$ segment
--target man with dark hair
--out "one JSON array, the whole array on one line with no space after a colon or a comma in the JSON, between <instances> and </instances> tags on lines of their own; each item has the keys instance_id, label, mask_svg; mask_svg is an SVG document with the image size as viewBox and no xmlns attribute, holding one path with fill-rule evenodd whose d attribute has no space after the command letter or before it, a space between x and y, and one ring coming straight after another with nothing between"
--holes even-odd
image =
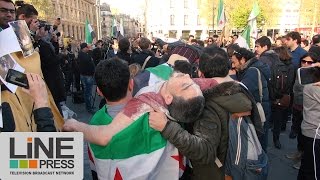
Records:
<instances>
[{"instance_id":1,"label":"man with dark hair","mask_svg":"<svg viewBox=\"0 0 320 180\"><path fill-rule=\"evenodd\" d=\"M142 37L141 36L139 43L139 47L140 47L142 51L138 54L133 55L132 59L132 63L136 63L140 65L142 68L143 69L150 67L154 67L158 65L161 59L155 56L155 53L151 51L151 42L149 39Z\"/></svg>"},{"instance_id":2,"label":"man with dark hair","mask_svg":"<svg viewBox=\"0 0 320 180\"><path fill-rule=\"evenodd\" d=\"M8 23L15 20L15 14L16 12L14 3L10 0L0 0L0 31L9 27L9 25Z\"/></svg>"},{"instance_id":3,"label":"man with dark hair","mask_svg":"<svg viewBox=\"0 0 320 180\"><path fill-rule=\"evenodd\" d=\"M128 38L124 38L119 41L119 48L120 52L118 52L117 56L121 59L125 60L126 61L130 64L132 64L132 60L131 55L129 52L130 48L130 42Z\"/></svg>"},{"instance_id":4,"label":"man with dark hair","mask_svg":"<svg viewBox=\"0 0 320 180\"><path fill-rule=\"evenodd\" d=\"M133 86L133 82L130 78L130 73L128 67L128 65L122 60L118 58L113 58L109 60L101 62L96 68L95 73L94 75L97 86L98 93L103 96L106 100L107 104L120 101L128 95L128 91L132 90ZM128 96L132 98L132 95Z\"/></svg>"},{"instance_id":5,"label":"man with dark hair","mask_svg":"<svg viewBox=\"0 0 320 180\"><path fill-rule=\"evenodd\" d=\"M99 95L103 97L106 101L106 106L103 106L100 110L95 113L98 115L94 115L89 124L92 125L103 125L107 124L107 118L95 118L101 114L106 114L110 117L113 118L123 109L126 104L132 97L133 81L130 77L129 69L127 64L122 60L116 57L115 57L108 60L104 60L100 62L96 68L94 76L97 86L97 91ZM104 167L100 167L97 163L95 166L91 166L91 170L93 179L96 180L98 179L98 175L96 170ZM96 154L90 150L88 153L90 154L90 161L94 163L95 159L91 158L96 156ZM93 144L89 146L94 146Z\"/></svg>"},{"instance_id":6,"label":"man with dark hair","mask_svg":"<svg viewBox=\"0 0 320 180\"><path fill-rule=\"evenodd\" d=\"M271 72L268 65L260 61L255 57L254 53L244 48L239 48L238 50L234 51L231 59L232 63L235 68L237 72L237 79L241 82L246 86L253 96L256 102L258 102L262 105L265 116L264 129L264 135L260 138L260 142L265 152L267 152L268 140L269 121L271 113L269 94L268 87L268 83L271 76ZM261 82L261 88L259 86Z\"/></svg>"},{"instance_id":7,"label":"man with dark hair","mask_svg":"<svg viewBox=\"0 0 320 180\"><path fill-rule=\"evenodd\" d=\"M312 45L320 46L320 34L316 34L318 35L314 35L312 39Z\"/></svg>"},{"instance_id":8,"label":"man with dark hair","mask_svg":"<svg viewBox=\"0 0 320 180\"><path fill-rule=\"evenodd\" d=\"M129 80L130 76L128 67L119 60L115 59L99 62L95 76L97 79L98 92L105 96L108 105L104 107L95 114L89 125L71 120L67 121L65 125L65 130L72 131L79 131L84 132L86 138L91 142L90 147L93 153L93 156L99 179L109 179L114 176L113 167L109 168L111 164L117 163L120 173L125 166L127 175L122 174L123 178L129 177L136 172L133 167L144 165L140 161L134 164L130 164L113 162L107 162L108 158L102 155L109 152L108 148L127 141L126 145L121 146L118 152L122 154L139 143L139 148L135 149L134 155L144 147L148 149L152 148L154 144L149 142L158 141L155 143L166 142L159 133L150 128L147 122L148 112L156 110L163 110L169 113L166 109L168 108L172 117L182 122L188 122L192 121L198 117L203 109L204 99L198 86L191 80L189 76L179 73L174 73L172 77L166 82L161 82L155 86L155 93L150 93L142 94L136 98L129 100L132 94L132 80ZM168 158L172 162L172 150L176 150L170 143L166 143L169 148L163 153L159 151L160 158L153 159L147 163L148 168L144 168L141 172L140 179L164 179L162 177L168 174L174 177L179 177L179 168L178 163L174 163L178 166L173 167L169 164L165 163L160 163ZM149 134L141 131L132 135L128 133L128 129L134 129L131 127L136 127L137 121L139 124L143 119L143 127L147 128ZM153 154L154 149L145 151L141 157L142 162L148 160L147 154ZM112 141L120 134L125 134L131 139L125 138L121 138L115 141ZM109 112L109 107L115 104L114 112ZM122 157L121 162L130 158L128 157ZM117 156L113 156L112 160L118 160ZM124 106L128 102L122 111L118 110ZM118 114L113 119L112 114ZM112 92L119 91L117 95ZM106 73L109 69L111 73Z\"/></svg>"},{"instance_id":9,"label":"man with dark hair","mask_svg":"<svg viewBox=\"0 0 320 180\"><path fill-rule=\"evenodd\" d=\"M86 106L86 110L90 113L94 114L94 110L92 106L92 89L94 84L94 80L93 75L94 75L95 67L94 63L92 59L88 53L89 52L89 48L87 43L82 43L80 46L81 50L79 53L78 58L79 64L80 78L83 85L84 91L84 98Z\"/></svg>"},{"instance_id":10,"label":"man with dark hair","mask_svg":"<svg viewBox=\"0 0 320 180\"><path fill-rule=\"evenodd\" d=\"M262 36L262 37L256 40L255 43L255 52L258 57L258 59L264 63L268 64L271 69L271 67L274 61L280 60L277 54L272 50L270 50L271 46L271 42L269 38L266 36Z\"/></svg>"},{"instance_id":11,"label":"man with dark hair","mask_svg":"<svg viewBox=\"0 0 320 180\"><path fill-rule=\"evenodd\" d=\"M228 76L229 68L229 59L225 51L217 47L207 47L204 50L200 58L200 63L199 67L201 76L210 79L215 80L220 84L209 88L204 93L205 99L206 101L204 111L199 119L195 120L192 128L194 132L189 132L185 130L176 122L172 121L168 121L164 115L158 112L151 112L149 120L150 126L160 131L163 137L164 137L176 147L178 148L180 153L190 159L193 169L193 179L209 180L213 179L217 179L221 180L225 179L225 164L229 139L229 130L228 123L230 115L234 113L250 112L252 108L253 99L250 100L249 95L245 93L241 89L240 84L236 83L233 79ZM257 131L262 131L261 128L257 128ZM242 102L241 105L237 102Z\"/></svg>"},{"instance_id":12,"label":"man with dark hair","mask_svg":"<svg viewBox=\"0 0 320 180\"><path fill-rule=\"evenodd\" d=\"M306 51L300 46L301 42L301 37L299 33L300 32L289 32L286 36L286 44L290 51L292 56L292 60L291 60L296 70L298 69L300 65L300 61L301 57L307 53L307 51Z\"/></svg>"},{"instance_id":13,"label":"man with dark hair","mask_svg":"<svg viewBox=\"0 0 320 180\"><path fill-rule=\"evenodd\" d=\"M39 28L40 23L39 22L37 18L38 18L38 12L34 7L33 5L29 4L22 4L17 10L17 15L16 15L18 20L25 20L30 30L32 35L35 35L36 32Z\"/></svg>"},{"instance_id":14,"label":"man with dark hair","mask_svg":"<svg viewBox=\"0 0 320 180\"><path fill-rule=\"evenodd\" d=\"M96 66L102 59L103 61L104 55L104 53L102 47L103 49L103 42L102 40L98 40L96 44L96 46L94 50L93 48L92 54L92 58Z\"/></svg>"}]
</instances>

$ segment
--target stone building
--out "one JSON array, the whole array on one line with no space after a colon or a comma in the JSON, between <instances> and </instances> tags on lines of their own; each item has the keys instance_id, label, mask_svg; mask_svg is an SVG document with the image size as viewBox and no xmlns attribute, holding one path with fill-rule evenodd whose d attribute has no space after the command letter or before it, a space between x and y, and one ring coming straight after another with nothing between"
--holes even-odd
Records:
<instances>
[{"instance_id":1,"label":"stone building","mask_svg":"<svg viewBox=\"0 0 320 180\"><path fill-rule=\"evenodd\" d=\"M124 37L134 37L140 31L139 27L140 27L139 21L126 14L114 14L112 13L109 5L105 3L104 3L100 6L101 12L101 26L102 38L110 37L113 36L112 31L112 27L116 24L119 26L121 22L123 27L124 33ZM115 19L116 23L113 22Z\"/></svg>"},{"instance_id":2,"label":"stone building","mask_svg":"<svg viewBox=\"0 0 320 180\"><path fill-rule=\"evenodd\" d=\"M62 22L59 28L59 30L65 38L66 37L72 37L76 40L84 40L85 38L85 22L87 18L88 20L95 32L97 32L97 10L96 1L94 0L52 0L54 11L55 17L52 18L60 17Z\"/></svg>"}]
</instances>

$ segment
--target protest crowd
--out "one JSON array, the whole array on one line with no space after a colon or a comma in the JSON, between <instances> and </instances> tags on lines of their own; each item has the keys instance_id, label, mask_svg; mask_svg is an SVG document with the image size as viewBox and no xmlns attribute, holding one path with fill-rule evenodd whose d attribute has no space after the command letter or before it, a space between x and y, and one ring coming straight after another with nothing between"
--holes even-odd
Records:
<instances>
[{"instance_id":1,"label":"protest crowd","mask_svg":"<svg viewBox=\"0 0 320 180\"><path fill-rule=\"evenodd\" d=\"M47 22L38 20L38 11L30 4L15 5L11 0L0 0L0 33L9 33L10 28L15 31L22 51L5 54L1 61L11 59L24 69L28 83L28 88L18 87L13 91L4 81L5 77L2 77L1 93L2 125L0 132L82 132L87 143L91 170L93 179L107 180L112 179L152 179L211 180L215 179L242 180L266 180L268 176L268 132L272 133L273 146L278 149L283 149L280 134L287 129L291 129L289 137L297 141L296 151L285 156L295 161L293 166L299 170L297 180L312 180L320 177L320 34L307 39L298 32L290 32L283 36L275 39L265 36L255 39L254 48L250 49L242 45L240 36L236 35L225 38L215 35L204 40L196 40L191 34L187 41L179 40L170 44L157 37L150 39L142 36L132 37L112 37L108 40L96 40L91 44L80 41L72 41L66 46L61 46L59 40L61 33L57 30L62 21L58 17L52 25ZM92 117L85 123L78 121L72 110L67 107L66 101L70 96L73 103L83 104ZM33 49L26 45L24 31L17 29L12 22L25 23L30 32ZM313 69L310 74L303 74L301 68ZM94 107L96 99L101 100L99 107ZM1 73L7 64L1 62ZM288 121L292 121L292 127L286 127ZM302 79L308 79L310 83L302 83Z\"/></svg>"}]
</instances>

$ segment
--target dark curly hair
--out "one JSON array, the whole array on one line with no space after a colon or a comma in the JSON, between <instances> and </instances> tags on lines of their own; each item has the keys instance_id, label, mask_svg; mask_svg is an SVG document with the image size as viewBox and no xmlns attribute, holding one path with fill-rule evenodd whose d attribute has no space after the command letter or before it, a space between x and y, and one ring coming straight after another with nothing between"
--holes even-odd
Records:
<instances>
[{"instance_id":1,"label":"dark curly hair","mask_svg":"<svg viewBox=\"0 0 320 180\"><path fill-rule=\"evenodd\" d=\"M116 57L110 59L101 61L97 66L95 72L95 80L97 84L98 89L99 88L103 95L106 99L107 100L111 102L115 102L120 100L126 96L130 77L130 74L128 65L125 61Z\"/></svg>"},{"instance_id":2,"label":"dark curly hair","mask_svg":"<svg viewBox=\"0 0 320 180\"><path fill-rule=\"evenodd\" d=\"M239 60L241 60L243 58L245 59L245 63L246 62L251 59L255 57L254 53L249 50L245 48L241 48L237 51L234 51L233 55L235 55L235 57Z\"/></svg>"},{"instance_id":3,"label":"dark curly hair","mask_svg":"<svg viewBox=\"0 0 320 180\"><path fill-rule=\"evenodd\" d=\"M200 57L199 66L200 71L204 74L205 78L221 77L225 77L227 76L229 72L230 66L229 58L226 52L222 49L216 46L205 47Z\"/></svg>"}]
</instances>

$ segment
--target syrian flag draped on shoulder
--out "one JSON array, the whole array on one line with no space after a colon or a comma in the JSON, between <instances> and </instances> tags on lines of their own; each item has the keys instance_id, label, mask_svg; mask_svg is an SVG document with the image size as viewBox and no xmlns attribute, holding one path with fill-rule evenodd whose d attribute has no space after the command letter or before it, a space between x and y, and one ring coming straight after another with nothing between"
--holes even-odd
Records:
<instances>
[{"instance_id":1,"label":"syrian flag draped on shoulder","mask_svg":"<svg viewBox=\"0 0 320 180\"><path fill-rule=\"evenodd\" d=\"M88 19L86 19L85 28L85 42L89 44L92 44L94 37L95 39L95 34L92 27L89 23Z\"/></svg>"},{"instance_id":2,"label":"syrian flag draped on shoulder","mask_svg":"<svg viewBox=\"0 0 320 180\"><path fill-rule=\"evenodd\" d=\"M94 167L99 179L104 180L121 180L125 179L132 180L147 180L151 179L155 180L170 179L179 179L185 168L185 159L182 155L181 156L176 148L161 136L160 132L156 131L149 126L149 112L155 109L159 109L163 111L167 111L164 107L166 106L159 94L151 93L145 93L136 98L129 101L123 111L122 111L114 118L129 118L134 122L127 127L113 136L112 140L108 144L107 146L100 146L92 144L89 145L89 151L90 165ZM93 116L90 122L91 125L106 125L111 123L112 119L106 112L106 105ZM158 73L158 71L165 70L164 74L168 74L160 78L168 79L172 71L169 66L160 66L160 67L148 70L145 74L149 74ZM147 80L152 84L157 80L153 78Z\"/></svg>"},{"instance_id":3,"label":"syrian flag draped on shoulder","mask_svg":"<svg viewBox=\"0 0 320 180\"><path fill-rule=\"evenodd\" d=\"M253 39L257 39L258 35L257 22L257 18L260 13L260 9L258 4L256 1L255 3L248 19L248 23L246 27L242 33L236 41L235 43L236 43L241 47L243 47L249 49L250 45L250 39L253 38Z\"/></svg>"},{"instance_id":4,"label":"syrian flag draped on shoulder","mask_svg":"<svg viewBox=\"0 0 320 180\"><path fill-rule=\"evenodd\" d=\"M90 144L90 153L89 157L92 159L99 179L104 180L148 180L179 179L180 176L185 168L185 162L183 156L181 156L176 148L161 136L160 132L156 131L149 126L149 113L153 108L163 109L165 105L164 102L158 101L161 95L154 93L146 93L134 99L130 100L124 110L118 114L115 118L119 118L123 119L128 118L133 121L130 125L113 136L113 137L107 146L101 146ZM106 112L106 106L105 106L97 112L91 120L90 124L95 125L106 125L111 123L112 119Z\"/></svg>"},{"instance_id":5,"label":"syrian flag draped on shoulder","mask_svg":"<svg viewBox=\"0 0 320 180\"><path fill-rule=\"evenodd\" d=\"M219 0L218 11L217 21L218 27L219 29L223 29L226 23L226 18L224 8L224 4L223 0Z\"/></svg>"}]
</instances>

